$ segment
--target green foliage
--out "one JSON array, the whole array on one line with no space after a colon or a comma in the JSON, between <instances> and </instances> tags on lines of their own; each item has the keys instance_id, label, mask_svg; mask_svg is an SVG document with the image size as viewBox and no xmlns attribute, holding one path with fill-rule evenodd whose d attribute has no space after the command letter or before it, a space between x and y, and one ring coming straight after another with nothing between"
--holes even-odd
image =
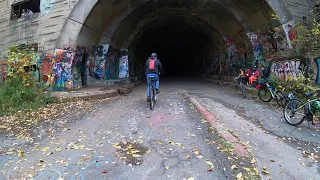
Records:
<instances>
[{"instance_id":1,"label":"green foliage","mask_svg":"<svg viewBox=\"0 0 320 180\"><path fill-rule=\"evenodd\" d=\"M268 83L273 86L276 87L277 87L279 83L278 82L278 78L274 75L270 75L268 79Z\"/></svg>"},{"instance_id":2,"label":"green foliage","mask_svg":"<svg viewBox=\"0 0 320 180\"><path fill-rule=\"evenodd\" d=\"M21 77L10 77L5 83L5 84L0 87L0 116L6 115L12 113L16 111L27 109L32 109L40 107L45 105L45 104L53 102L53 100L48 93L47 93L36 83L35 82L29 85L30 86L25 86L22 81Z\"/></svg>"}]
</instances>

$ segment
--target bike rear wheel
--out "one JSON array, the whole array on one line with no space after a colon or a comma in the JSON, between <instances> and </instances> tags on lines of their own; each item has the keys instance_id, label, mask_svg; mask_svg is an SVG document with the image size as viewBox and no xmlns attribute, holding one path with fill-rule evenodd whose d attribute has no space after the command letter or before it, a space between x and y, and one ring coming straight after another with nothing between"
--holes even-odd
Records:
<instances>
[{"instance_id":1,"label":"bike rear wheel","mask_svg":"<svg viewBox=\"0 0 320 180\"><path fill-rule=\"evenodd\" d=\"M285 94L283 92L279 91L277 91L276 94L277 98L276 96L276 100L277 104L281 107L284 107L286 104Z\"/></svg>"},{"instance_id":2,"label":"bike rear wheel","mask_svg":"<svg viewBox=\"0 0 320 180\"><path fill-rule=\"evenodd\" d=\"M150 95L151 93L150 102L150 109L153 110L154 108L154 89L151 85L150 90Z\"/></svg>"},{"instance_id":3,"label":"bike rear wheel","mask_svg":"<svg viewBox=\"0 0 320 180\"><path fill-rule=\"evenodd\" d=\"M305 106L303 106L303 102L297 99L292 99L288 101L288 102L285 106L284 110L283 111L285 120L291 125L296 126L302 123L304 120L306 116L305 110ZM297 117L293 117L296 115L297 115Z\"/></svg>"},{"instance_id":4,"label":"bike rear wheel","mask_svg":"<svg viewBox=\"0 0 320 180\"><path fill-rule=\"evenodd\" d=\"M272 96L268 88L262 88L258 91L258 95L260 99L264 102L270 102L272 100Z\"/></svg>"}]
</instances>

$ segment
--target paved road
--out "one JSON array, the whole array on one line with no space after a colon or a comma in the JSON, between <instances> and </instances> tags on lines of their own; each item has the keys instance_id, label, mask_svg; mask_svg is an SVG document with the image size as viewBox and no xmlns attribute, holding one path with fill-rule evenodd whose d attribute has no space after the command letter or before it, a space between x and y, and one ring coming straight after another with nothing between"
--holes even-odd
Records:
<instances>
[{"instance_id":1,"label":"paved road","mask_svg":"<svg viewBox=\"0 0 320 180\"><path fill-rule=\"evenodd\" d=\"M179 92L186 90L198 99L230 129L238 135L240 140L244 142L251 142L248 146L257 159L260 173L265 166L272 175L265 175L261 173L263 180L271 176L274 180L286 178L297 179L309 171L308 177L315 179L320 176L318 164L304 161L299 146L305 146L300 142L292 141L288 137L313 143L311 147L319 150L319 132L317 128L310 128L304 125L296 130L281 120L281 112L252 98L248 100L244 100L235 93L232 89L189 79L171 79L161 83L161 95L154 111L150 111L145 100L145 85L143 84L135 88L129 96L120 97L95 105L95 111L76 119L71 123L66 124L65 128L59 128L48 138L39 139L31 146L24 147L26 157L23 158L11 155L0 155L0 179L20 179L20 177L28 177L35 180L46 179L174 179L186 179L190 178L199 179L233 179L241 171L230 167L235 163L239 166L248 167L248 159L240 159L235 162L232 155L220 151L222 147L220 138L210 131L210 127L184 98ZM207 171L211 167L206 161L213 163L214 171ZM280 145L278 140L285 136ZM278 169L285 173L280 174ZM259 125L267 129L259 128Z\"/></svg>"}]
</instances>

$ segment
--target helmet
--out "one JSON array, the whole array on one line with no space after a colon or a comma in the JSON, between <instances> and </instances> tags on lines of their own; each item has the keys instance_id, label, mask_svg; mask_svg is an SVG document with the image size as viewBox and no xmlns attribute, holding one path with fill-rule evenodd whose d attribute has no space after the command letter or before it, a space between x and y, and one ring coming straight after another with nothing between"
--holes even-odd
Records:
<instances>
[{"instance_id":1,"label":"helmet","mask_svg":"<svg viewBox=\"0 0 320 180\"><path fill-rule=\"evenodd\" d=\"M320 101L316 100L318 101L314 101L312 104L312 108L314 111L315 112L320 112Z\"/></svg>"},{"instance_id":2,"label":"helmet","mask_svg":"<svg viewBox=\"0 0 320 180\"><path fill-rule=\"evenodd\" d=\"M156 53L152 53L151 56L153 58L157 58L157 54Z\"/></svg>"}]
</instances>

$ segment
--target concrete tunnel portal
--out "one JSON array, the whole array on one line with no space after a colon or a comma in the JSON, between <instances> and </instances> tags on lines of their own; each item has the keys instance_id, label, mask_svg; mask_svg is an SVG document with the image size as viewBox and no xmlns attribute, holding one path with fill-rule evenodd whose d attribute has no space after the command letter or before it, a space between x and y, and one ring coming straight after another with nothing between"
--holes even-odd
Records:
<instances>
[{"instance_id":1,"label":"concrete tunnel portal","mask_svg":"<svg viewBox=\"0 0 320 180\"><path fill-rule=\"evenodd\" d=\"M69 40L73 40L78 44L89 46L103 44L109 44L118 50L127 49L132 57L133 61L129 65L134 76L143 75L142 68L149 55L153 52L157 53L164 67L165 72L164 76L188 76L199 75L204 72L205 62L208 58L214 57L217 53L222 52L228 53L226 39L231 39L236 42L235 46L250 49L252 49L247 33L260 28L264 25L274 23L274 19L269 15L274 12L268 3L263 0L249 0L245 1L237 0L157 0L149 1L135 0L129 1L117 0L111 1L107 0L98 1L92 6L88 0L83 0L78 3L64 26L60 39L56 46L66 43L65 37ZM79 17L76 13L83 10L84 17ZM74 33L67 34L71 28ZM76 23L84 21L81 25ZM224 60L229 56L226 54Z\"/></svg>"}]
</instances>

